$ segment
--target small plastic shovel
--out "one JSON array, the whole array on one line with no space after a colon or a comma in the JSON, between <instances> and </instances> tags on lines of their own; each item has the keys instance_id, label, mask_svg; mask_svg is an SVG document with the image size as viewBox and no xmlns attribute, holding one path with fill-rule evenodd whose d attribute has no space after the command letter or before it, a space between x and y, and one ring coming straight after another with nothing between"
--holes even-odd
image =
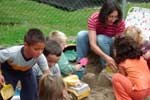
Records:
<instances>
[{"instance_id":1,"label":"small plastic shovel","mask_svg":"<svg viewBox=\"0 0 150 100\"><path fill-rule=\"evenodd\" d=\"M0 92L1 92L1 94L4 100L6 100L13 96L14 94L14 90L12 85L10 84L4 84L3 87Z\"/></svg>"},{"instance_id":2,"label":"small plastic shovel","mask_svg":"<svg viewBox=\"0 0 150 100\"><path fill-rule=\"evenodd\" d=\"M86 66L88 62L88 58L85 57L80 60L80 64L85 67Z\"/></svg>"}]
</instances>

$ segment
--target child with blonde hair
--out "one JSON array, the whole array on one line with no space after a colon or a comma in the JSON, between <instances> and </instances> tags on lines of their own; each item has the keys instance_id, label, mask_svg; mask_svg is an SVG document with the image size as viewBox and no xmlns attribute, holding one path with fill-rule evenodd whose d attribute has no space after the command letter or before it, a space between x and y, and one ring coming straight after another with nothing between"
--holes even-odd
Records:
<instances>
[{"instance_id":1,"label":"child with blonde hair","mask_svg":"<svg viewBox=\"0 0 150 100\"><path fill-rule=\"evenodd\" d=\"M70 63L64 53L63 52L58 62L62 75L65 76L72 74L80 70L82 66L83 65L78 64L74 65ZM66 37L65 33L58 31L54 31L50 33L49 34L49 38L51 38L55 40L59 43L60 43L61 47L62 47L62 51L63 51L66 45L67 41L67 35Z\"/></svg>"},{"instance_id":2,"label":"child with blonde hair","mask_svg":"<svg viewBox=\"0 0 150 100\"><path fill-rule=\"evenodd\" d=\"M131 25L132 26L128 26L125 31L125 36L130 36L131 37L140 44L143 42L142 31L140 30L141 29L135 26Z\"/></svg>"},{"instance_id":3,"label":"child with blonde hair","mask_svg":"<svg viewBox=\"0 0 150 100\"><path fill-rule=\"evenodd\" d=\"M49 38L55 39L61 46L62 48L62 52L67 43L67 36L65 35L66 34L60 31L54 31L49 33Z\"/></svg>"},{"instance_id":4,"label":"child with blonde hair","mask_svg":"<svg viewBox=\"0 0 150 100\"><path fill-rule=\"evenodd\" d=\"M69 96L67 92L66 85L63 80L62 77L58 76L53 76L49 74L45 74L40 80L39 87L39 100L70 100Z\"/></svg>"},{"instance_id":5,"label":"child with blonde hair","mask_svg":"<svg viewBox=\"0 0 150 100\"><path fill-rule=\"evenodd\" d=\"M142 53L143 53L143 57L147 60L147 63L150 69L150 41L144 40L143 36L142 38L142 33L141 29L135 26L132 25L127 27L125 32L125 36L129 36L133 38L141 47Z\"/></svg>"}]
</instances>

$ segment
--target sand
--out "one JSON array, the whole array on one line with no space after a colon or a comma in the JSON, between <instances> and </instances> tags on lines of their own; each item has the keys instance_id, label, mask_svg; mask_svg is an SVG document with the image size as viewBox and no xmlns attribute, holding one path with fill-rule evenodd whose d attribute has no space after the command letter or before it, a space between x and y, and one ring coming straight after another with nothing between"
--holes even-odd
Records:
<instances>
[{"instance_id":1,"label":"sand","mask_svg":"<svg viewBox=\"0 0 150 100\"><path fill-rule=\"evenodd\" d=\"M104 73L106 72L101 72L99 61L99 58L96 56L91 55L87 57L90 59L88 65L86 67L86 72L83 78L83 81L89 84L90 88L91 88L91 92L89 96L83 100L116 100L112 86L112 83L110 78L108 78L108 74ZM143 100L150 100L150 97L147 98Z\"/></svg>"}]
</instances>

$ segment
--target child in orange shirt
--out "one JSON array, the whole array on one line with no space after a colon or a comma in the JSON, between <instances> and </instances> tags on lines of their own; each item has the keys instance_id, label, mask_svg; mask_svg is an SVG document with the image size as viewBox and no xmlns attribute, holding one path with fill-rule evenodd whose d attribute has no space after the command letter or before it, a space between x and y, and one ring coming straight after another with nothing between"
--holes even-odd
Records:
<instances>
[{"instance_id":1,"label":"child in orange shirt","mask_svg":"<svg viewBox=\"0 0 150 100\"><path fill-rule=\"evenodd\" d=\"M132 39L134 38L129 37L125 36L127 37L119 37L115 39L114 44L114 56L115 60L118 65L118 69L119 69L118 73L114 74L112 78L112 82L114 90L115 96L116 96L116 100L142 100L147 97L150 93L150 73L145 60L142 56L142 53L140 48L137 42Z\"/></svg>"},{"instance_id":2,"label":"child in orange shirt","mask_svg":"<svg viewBox=\"0 0 150 100\"><path fill-rule=\"evenodd\" d=\"M149 68L150 68L150 41L146 40L144 40L143 36L142 38L142 33L141 29L135 26L132 25L127 27L125 32L125 36L129 36L133 38L140 46L143 54L144 59L146 60Z\"/></svg>"}]
</instances>

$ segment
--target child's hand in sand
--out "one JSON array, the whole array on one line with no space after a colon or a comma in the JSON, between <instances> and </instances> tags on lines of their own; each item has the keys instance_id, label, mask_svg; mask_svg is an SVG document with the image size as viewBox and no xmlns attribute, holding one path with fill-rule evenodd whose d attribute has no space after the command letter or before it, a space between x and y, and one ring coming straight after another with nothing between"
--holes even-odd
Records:
<instances>
[{"instance_id":1,"label":"child's hand in sand","mask_svg":"<svg viewBox=\"0 0 150 100\"><path fill-rule=\"evenodd\" d=\"M75 66L77 71L79 71L81 69L82 65L78 64L76 65Z\"/></svg>"}]
</instances>

